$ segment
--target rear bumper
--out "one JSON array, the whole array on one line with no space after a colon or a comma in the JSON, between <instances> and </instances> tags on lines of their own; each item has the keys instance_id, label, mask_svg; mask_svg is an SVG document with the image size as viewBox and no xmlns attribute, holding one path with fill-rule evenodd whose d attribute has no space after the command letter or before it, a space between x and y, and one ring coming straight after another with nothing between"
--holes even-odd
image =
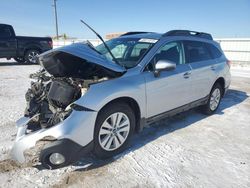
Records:
<instances>
[{"instance_id":1,"label":"rear bumper","mask_svg":"<svg viewBox=\"0 0 250 188\"><path fill-rule=\"evenodd\" d=\"M229 88L231 83L231 76L230 69L228 69L228 72L224 75L225 83L225 90L224 95L225 95Z\"/></svg>"}]
</instances>

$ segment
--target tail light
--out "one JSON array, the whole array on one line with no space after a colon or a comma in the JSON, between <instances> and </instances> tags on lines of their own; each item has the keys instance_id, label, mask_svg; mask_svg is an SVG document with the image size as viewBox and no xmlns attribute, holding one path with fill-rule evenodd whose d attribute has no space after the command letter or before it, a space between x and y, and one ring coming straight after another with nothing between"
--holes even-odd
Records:
<instances>
[{"instance_id":1,"label":"tail light","mask_svg":"<svg viewBox=\"0 0 250 188\"><path fill-rule=\"evenodd\" d=\"M231 65L231 61L230 60L226 60L228 61L226 62L230 69Z\"/></svg>"},{"instance_id":2,"label":"tail light","mask_svg":"<svg viewBox=\"0 0 250 188\"><path fill-rule=\"evenodd\" d=\"M49 41L48 43L51 48L53 48L53 41Z\"/></svg>"}]
</instances>

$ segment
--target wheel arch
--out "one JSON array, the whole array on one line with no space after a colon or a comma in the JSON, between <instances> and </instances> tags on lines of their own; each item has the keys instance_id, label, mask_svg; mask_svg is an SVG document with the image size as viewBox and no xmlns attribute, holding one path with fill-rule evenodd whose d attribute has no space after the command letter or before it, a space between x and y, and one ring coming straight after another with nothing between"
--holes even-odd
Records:
<instances>
[{"instance_id":1,"label":"wheel arch","mask_svg":"<svg viewBox=\"0 0 250 188\"><path fill-rule=\"evenodd\" d=\"M215 84L219 83L221 85L222 89L222 97L225 93L225 79L222 77L221 77L217 78L217 79L213 85L213 87L211 88L213 88Z\"/></svg>"},{"instance_id":2,"label":"wheel arch","mask_svg":"<svg viewBox=\"0 0 250 188\"><path fill-rule=\"evenodd\" d=\"M31 45L33 46L27 46L29 47L25 48L24 53L25 56L26 54L29 50L36 50L40 52L41 54L42 51L40 47L39 46L35 46Z\"/></svg>"},{"instance_id":3,"label":"wheel arch","mask_svg":"<svg viewBox=\"0 0 250 188\"><path fill-rule=\"evenodd\" d=\"M135 115L136 123L135 131L138 132L142 129L143 125L142 124L143 120L141 118L141 110L139 106L139 104L134 98L130 97L120 97L115 99L114 99L105 104L99 111L98 113L108 106L112 104L121 102L125 103L129 105L133 111Z\"/></svg>"}]
</instances>

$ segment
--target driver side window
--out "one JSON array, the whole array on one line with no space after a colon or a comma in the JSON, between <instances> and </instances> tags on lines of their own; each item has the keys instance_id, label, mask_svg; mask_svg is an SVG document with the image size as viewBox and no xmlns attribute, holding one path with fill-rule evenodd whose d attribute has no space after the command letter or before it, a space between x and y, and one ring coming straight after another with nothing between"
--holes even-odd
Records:
<instances>
[{"instance_id":1,"label":"driver side window","mask_svg":"<svg viewBox=\"0 0 250 188\"><path fill-rule=\"evenodd\" d=\"M157 52L150 62L147 66L146 70L152 71L155 63L159 61L160 60L166 60L178 64L176 65L183 64L184 64L182 52L182 48L181 43L177 42L171 42L162 46Z\"/></svg>"}]
</instances>

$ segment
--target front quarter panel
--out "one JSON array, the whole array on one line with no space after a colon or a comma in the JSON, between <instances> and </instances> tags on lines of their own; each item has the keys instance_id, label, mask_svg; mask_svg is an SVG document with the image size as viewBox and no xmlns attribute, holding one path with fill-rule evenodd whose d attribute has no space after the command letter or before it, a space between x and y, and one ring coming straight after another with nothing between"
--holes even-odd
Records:
<instances>
[{"instance_id":1,"label":"front quarter panel","mask_svg":"<svg viewBox=\"0 0 250 188\"><path fill-rule=\"evenodd\" d=\"M145 87L145 81L143 75L141 74L125 75L130 73L126 73L126 74L119 78L114 79L101 82L101 83L91 85L87 93L78 100L75 103L93 110L98 111L104 106L111 101L118 98L123 97L129 97L133 99L138 103L141 113L141 117L146 117L145 111L146 113L146 107L145 102L146 104Z\"/></svg>"}]
</instances>

